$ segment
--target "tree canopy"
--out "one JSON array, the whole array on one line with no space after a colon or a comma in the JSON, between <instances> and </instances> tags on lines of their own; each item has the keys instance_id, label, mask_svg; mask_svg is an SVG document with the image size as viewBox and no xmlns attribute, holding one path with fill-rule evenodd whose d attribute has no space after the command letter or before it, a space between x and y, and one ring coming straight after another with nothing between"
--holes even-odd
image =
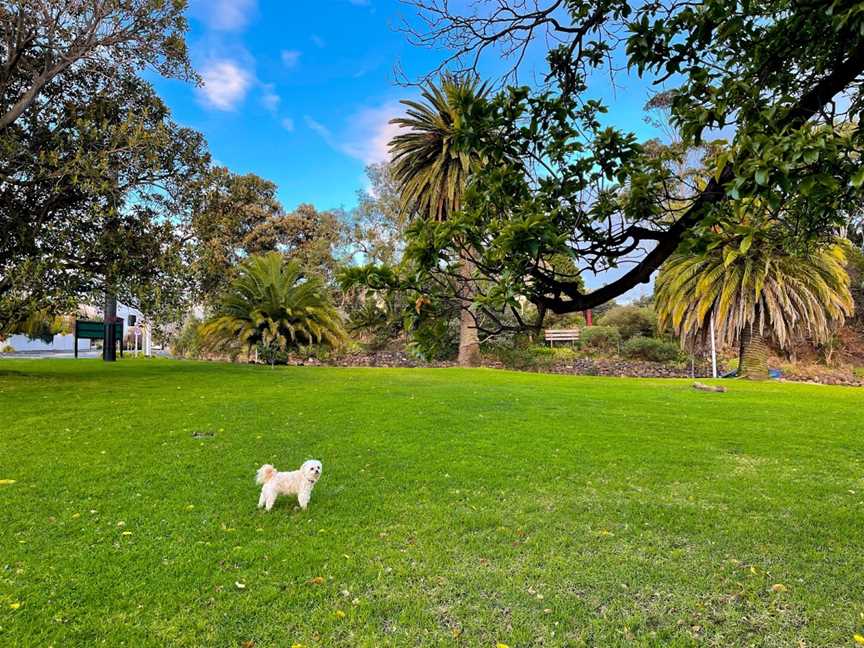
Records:
<instances>
[{"instance_id":1,"label":"tree canopy","mask_svg":"<svg viewBox=\"0 0 864 648\"><path fill-rule=\"evenodd\" d=\"M76 68L49 82L27 112L0 134L5 153L0 166L0 320L12 326L30 313L50 306L54 312L62 312L95 290L113 289L122 300L150 311L175 303L186 288L179 270L182 243L174 227L172 197L208 164L203 138L196 132L176 125L150 85L133 75L107 79Z\"/></svg>"},{"instance_id":2,"label":"tree canopy","mask_svg":"<svg viewBox=\"0 0 864 648\"><path fill-rule=\"evenodd\" d=\"M4 333L16 327L34 312L62 312L95 290L107 290L144 310L155 311L175 305L186 290L179 268L181 243L171 221L172 196L209 163L201 135L174 123L166 106L139 73L147 68L169 77L196 80L185 49L185 1L87 0L61 3L24 0L0 6L0 248L0 319Z\"/></svg>"},{"instance_id":3,"label":"tree canopy","mask_svg":"<svg viewBox=\"0 0 864 648\"><path fill-rule=\"evenodd\" d=\"M422 20L419 29L408 28L415 43L447 47L452 54L441 65L457 73L474 74L486 53L508 56L512 64L501 91L480 110L474 105L472 126L459 134L464 146L483 151L485 163L472 177L460 215L445 224L427 223L419 234L418 255L430 269L457 254L448 231L456 230L475 252L477 274L494 279L496 290L485 297L498 305L514 302L520 294L557 313L578 311L604 303L647 281L684 240L712 226L728 204L755 199L797 234L823 238L860 206L864 169L861 163L862 134L857 123L862 109L861 76L864 71L864 16L858 3L738 2L711 0L697 4L671 2L631 3L620 0L547 0L528 3L504 0L475 5L461 14L444 0L416 2ZM682 137L682 147L651 147L626 129L609 125L593 84L603 72L624 84L627 76L643 77L665 92L672 122ZM552 272L546 260L557 253L572 257L580 273L620 268L624 271L606 285L588 293L575 279ZM722 134L730 141L701 175L681 181L682 152ZM545 81L534 88L514 85L522 58L536 38L549 43Z\"/></svg>"}]
</instances>

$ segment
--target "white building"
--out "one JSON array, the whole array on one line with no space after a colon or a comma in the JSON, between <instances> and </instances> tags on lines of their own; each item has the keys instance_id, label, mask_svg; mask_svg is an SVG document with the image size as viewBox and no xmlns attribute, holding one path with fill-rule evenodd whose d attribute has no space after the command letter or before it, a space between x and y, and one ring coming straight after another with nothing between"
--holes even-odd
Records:
<instances>
[{"instance_id":1,"label":"white building","mask_svg":"<svg viewBox=\"0 0 864 648\"><path fill-rule=\"evenodd\" d=\"M74 334L56 334L51 344L39 339L33 340L24 335L13 335L4 340L0 348L9 344L17 352L72 352L74 348ZM117 316L124 319L124 335L128 327L128 319L130 314L134 315L141 321L142 313L136 309L117 303ZM102 319L102 310L92 306L81 306L79 318L90 319ZM94 341L89 340L78 340L78 352L90 351Z\"/></svg>"}]
</instances>

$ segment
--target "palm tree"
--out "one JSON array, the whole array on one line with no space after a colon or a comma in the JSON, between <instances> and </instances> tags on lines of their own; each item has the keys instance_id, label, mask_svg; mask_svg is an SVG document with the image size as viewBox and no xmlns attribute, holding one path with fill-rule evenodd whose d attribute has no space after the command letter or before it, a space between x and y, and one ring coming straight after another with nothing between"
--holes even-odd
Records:
<instances>
[{"instance_id":1,"label":"palm tree","mask_svg":"<svg viewBox=\"0 0 864 648\"><path fill-rule=\"evenodd\" d=\"M331 303L321 278L316 276L304 277L300 265L296 261L288 262L277 251L262 255L252 256L240 264L237 277L232 281L218 307L216 316L201 328L205 343L212 348L236 352L245 347L249 350L256 348L263 352L267 361L274 365L278 352L284 353L290 349L313 344L338 347L346 338L340 315Z\"/></svg>"},{"instance_id":2,"label":"palm tree","mask_svg":"<svg viewBox=\"0 0 864 648\"><path fill-rule=\"evenodd\" d=\"M690 252L680 251L669 258L661 268L656 284L656 305L660 330L670 323L681 338L694 338L707 332L712 314L720 344L739 344L739 377L765 380L768 376L767 356L769 340L786 349L797 336L806 335L818 343L827 341L833 332L854 309L846 266L845 247L839 240L801 254L790 254L777 239L770 223L759 227L749 226L746 222L735 227L727 226L715 233L717 238L702 251Z\"/></svg>"},{"instance_id":3,"label":"palm tree","mask_svg":"<svg viewBox=\"0 0 864 648\"><path fill-rule=\"evenodd\" d=\"M488 92L487 84L480 84L476 78L460 77L444 74L438 84L429 82L421 92L422 102L406 100L401 102L408 108L406 116L394 119L390 122L405 130L393 138L390 144L394 176L400 188L402 209L419 217L441 222L446 220L461 208L462 197L470 174L483 164L482 156L476 151L467 150L460 142L462 131L467 125L463 116L471 103L483 99ZM462 307L460 319L459 363L463 366L477 366L480 361L479 340L474 312L469 308ZM461 284L459 297L461 302L469 304L475 292L472 281L473 265L467 252L463 252L460 261Z\"/></svg>"}]
</instances>

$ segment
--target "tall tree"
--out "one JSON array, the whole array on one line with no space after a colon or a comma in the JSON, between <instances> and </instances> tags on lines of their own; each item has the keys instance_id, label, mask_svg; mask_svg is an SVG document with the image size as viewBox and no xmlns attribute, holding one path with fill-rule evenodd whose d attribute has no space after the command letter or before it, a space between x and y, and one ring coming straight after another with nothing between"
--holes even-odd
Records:
<instances>
[{"instance_id":1,"label":"tall tree","mask_svg":"<svg viewBox=\"0 0 864 648\"><path fill-rule=\"evenodd\" d=\"M218 298L220 293L230 282L238 265L247 256L275 250L277 243L272 224L282 217L283 209L276 196L277 188L275 184L254 174L238 175L226 168L217 166L209 169L195 182L187 186L178 209L186 215L184 222L188 230L185 235L189 242L190 254L189 264L195 279L197 300L207 304Z\"/></svg>"},{"instance_id":2,"label":"tall tree","mask_svg":"<svg viewBox=\"0 0 864 648\"><path fill-rule=\"evenodd\" d=\"M165 289L175 277L177 252L163 213L144 187L175 184L171 174L184 177L180 169L201 145L198 135L169 123L166 108L135 75L148 67L169 78L196 79L185 50L185 1L117 0L18 0L0 5L0 180L3 244L0 271L0 320L5 328L13 327L32 309L60 309L94 287L96 273L102 273L98 282L106 294L106 317L112 320L117 290L138 294L144 309L176 301L177 291L168 299ZM147 255L135 258L146 239Z\"/></svg>"},{"instance_id":3,"label":"tall tree","mask_svg":"<svg viewBox=\"0 0 864 648\"><path fill-rule=\"evenodd\" d=\"M857 122L864 105L861 80L864 73L864 17L857 2L817 3L715 0L694 4L668 1L631 3L623 0L532 1L500 0L460 12L459 5L443 0L416 1L420 18L411 35L417 43L446 47L451 54L441 66L472 73L485 54L510 56L511 81L535 38L550 43L546 81L537 88L505 87L472 129L480 141L466 141L467 150L481 150L488 160L474 177L457 226L476 249L478 271L496 280L502 300L522 294L558 313L578 311L601 304L646 281L691 233L708 225L728 203L755 197L771 206L781 219L793 214L808 230L836 224L861 203L863 131L840 127L843 121ZM637 77L672 90L670 113L686 149L722 128L731 133L731 148L699 182L682 185L670 160L647 149L628 130L611 127L593 84L607 76L596 72L609 65L617 83L628 87ZM581 271L625 270L601 288L587 293L573 281L556 276L538 261L560 252L575 258ZM427 259L456 250L448 237L429 235Z\"/></svg>"},{"instance_id":4,"label":"tall tree","mask_svg":"<svg viewBox=\"0 0 864 648\"><path fill-rule=\"evenodd\" d=\"M0 162L0 319L8 327L27 318L29 312L47 309L55 313L74 308L78 301L89 298L94 291L107 291L152 314L178 305L186 289L180 269L182 243L177 234L170 197L199 173L208 160L201 135L172 123L168 110L146 82L132 75L108 78L78 68L48 83L30 109L1 135L6 155Z\"/></svg>"},{"instance_id":5,"label":"tall tree","mask_svg":"<svg viewBox=\"0 0 864 648\"><path fill-rule=\"evenodd\" d=\"M286 214L276 195L277 185L254 174L238 175L223 167L213 167L196 182L187 186L178 211L188 214L186 235L190 249L190 266L196 282L196 299L205 304L214 304L235 275L241 262L247 257L277 251L291 259L297 260L305 270L315 272L331 280L335 271L337 250L343 238L343 221L336 212L320 212L311 205L301 204L295 211Z\"/></svg>"},{"instance_id":6,"label":"tall tree","mask_svg":"<svg viewBox=\"0 0 864 648\"><path fill-rule=\"evenodd\" d=\"M17 0L0 5L0 132L9 127L29 109L49 84L73 70L86 69L92 74L107 74L111 78L124 76L152 67L164 76L186 79L196 78L188 59L184 37L187 25L184 15L186 0L157 1L147 0Z\"/></svg>"},{"instance_id":7,"label":"tall tree","mask_svg":"<svg viewBox=\"0 0 864 648\"><path fill-rule=\"evenodd\" d=\"M464 192L471 174L482 165L483 157L465 144L463 129L470 128L472 123L467 118L473 104L483 100L488 91L487 86L478 82L475 77L459 77L443 75L438 83L428 82L422 92L423 102L401 101L407 108L407 115L391 121L405 131L394 137L391 143L393 174L400 186L404 212L435 222L445 222L461 209ZM480 349L476 318L472 302L475 292L473 281L474 270L471 250L460 236L455 236L451 242L460 250L460 289L458 297L461 302L459 356L459 365L476 367L480 362Z\"/></svg>"},{"instance_id":8,"label":"tall tree","mask_svg":"<svg viewBox=\"0 0 864 648\"><path fill-rule=\"evenodd\" d=\"M404 251L408 216L403 208L399 183L395 175L393 166L387 162L368 165L365 172L370 186L357 192L358 198L358 205L351 215L351 220L347 236L350 255L359 262L366 263L393 265L399 262Z\"/></svg>"},{"instance_id":9,"label":"tall tree","mask_svg":"<svg viewBox=\"0 0 864 648\"><path fill-rule=\"evenodd\" d=\"M662 267L656 283L655 306L658 313L658 329L670 324L685 339L704 338L713 320L720 344L739 345L739 376L754 379L766 379L768 375L767 359L770 342L787 349L797 338L806 337L817 343L825 342L854 310L844 246L837 242L811 244L800 250L788 250L785 236L779 234L777 221L754 222L745 215L740 214L715 228L703 238L673 254Z\"/></svg>"}]
</instances>

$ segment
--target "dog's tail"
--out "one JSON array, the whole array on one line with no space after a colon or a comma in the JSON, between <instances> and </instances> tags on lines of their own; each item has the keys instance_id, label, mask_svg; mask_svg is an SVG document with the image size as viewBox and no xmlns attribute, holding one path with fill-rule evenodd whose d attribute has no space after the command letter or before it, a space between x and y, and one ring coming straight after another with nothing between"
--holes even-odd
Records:
<instances>
[{"instance_id":1,"label":"dog's tail","mask_svg":"<svg viewBox=\"0 0 864 648\"><path fill-rule=\"evenodd\" d=\"M275 474L277 472L273 465L265 464L257 471L256 478L256 483L260 485L265 483L271 479Z\"/></svg>"}]
</instances>

